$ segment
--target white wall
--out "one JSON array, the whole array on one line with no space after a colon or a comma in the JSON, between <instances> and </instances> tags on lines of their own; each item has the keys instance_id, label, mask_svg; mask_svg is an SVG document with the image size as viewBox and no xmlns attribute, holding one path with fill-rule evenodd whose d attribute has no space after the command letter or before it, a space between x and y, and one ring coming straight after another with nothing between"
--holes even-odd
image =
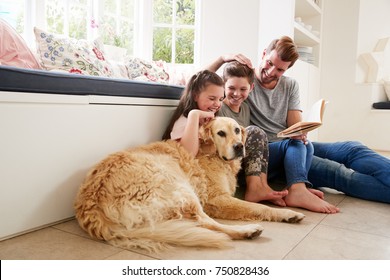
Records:
<instances>
[{"instance_id":1,"label":"white wall","mask_svg":"<svg viewBox=\"0 0 390 280\"><path fill-rule=\"evenodd\" d=\"M242 53L254 60L257 59L258 51L257 41L258 27L258 0L247 0L243 1L231 0L209 0L205 1L201 1L201 23L200 38L201 42L200 55L200 67L207 65L221 55L228 53Z\"/></svg>"},{"instance_id":2,"label":"white wall","mask_svg":"<svg viewBox=\"0 0 390 280\"><path fill-rule=\"evenodd\" d=\"M379 38L390 36L390 0L325 0L323 10L322 53L321 81L320 96L329 101L324 118L324 124L318 134L318 141L329 141L358 140L375 149L390 151L390 134L388 127L390 120L390 111L371 110L372 103L383 96L383 89L375 85L368 85L360 82L362 75L358 59L360 54L372 50ZM200 33L201 37L200 68L208 64L221 54L230 53L242 53L248 56L256 66L260 60L260 54L272 38L276 38L285 32L288 36L292 34L290 19L294 9L293 0L277 0L269 1L247 0L243 1L231 0L208 0L202 2L201 12L202 22ZM267 18L259 16L268 10L273 14Z\"/></svg>"},{"instance_id":3,"label":"white wall","mask_svg":"<svg viewBox=\"0 0 390 280\"><path fill-rule=\"evenodd\" d=\"M360 0L359 21L358 25L357 58L358 60L360 58L361 54L373 51L379 39L390 37L390 0ZM366 64L359 61L358 67L356 69L356 81L360 83L364 82L366 77Z\"/></svg>"},{"instance_id":4,"label":"white wall","mask_svg":"<svg viewBox=\"0 0 390 280\"><path fill-rule=\"evenodd\" d=\"M358 63L358 57L362 51L368 51L375 46L378 37L385 36L390 36L390 18L388 14L390 10L390 1L384 0L342 0L328 0L324 1L323 24L321 82L321 96L330 101L324 119L324 124L319 133L319 140L326 141L358 140L372 148L382 150L390 151L390 132L388 128L390 121L390 111L380 111L371 109L374 96L378 96L377 92L383 89L375 85L356 83Z\"/></svg>"}]
</instances>

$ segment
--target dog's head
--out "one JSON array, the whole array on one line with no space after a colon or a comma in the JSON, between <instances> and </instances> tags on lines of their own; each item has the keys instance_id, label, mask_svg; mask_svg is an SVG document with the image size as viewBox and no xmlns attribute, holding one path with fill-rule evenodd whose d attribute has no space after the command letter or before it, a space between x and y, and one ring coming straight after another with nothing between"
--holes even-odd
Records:
<instances>
[{"instance_id":1,"label":"dog's head","mask_svg":"<svg viewBox=\"0 0 390 280\"><path fill-rule=\"evenodd\" d=\"M217 117L212 120L200 128L200 136L201 140L200 149L200 153L205 153L209 154L214 153L218 153L219 157L227 161L235 159L245 157L245 147L246 133L245 128L239 125L234 119L226 117Z\"/></svg>"}]
</instances>

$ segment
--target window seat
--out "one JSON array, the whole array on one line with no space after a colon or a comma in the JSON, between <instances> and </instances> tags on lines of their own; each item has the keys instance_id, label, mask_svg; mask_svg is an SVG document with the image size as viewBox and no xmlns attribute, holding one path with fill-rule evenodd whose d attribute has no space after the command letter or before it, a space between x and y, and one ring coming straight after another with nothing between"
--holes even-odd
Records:
<instances>
[{"instance_id":1,"label":"window seat","mask_svg":"<svg viewBox=\"0 0 390 280\"><path fill-rule=\"evenodd\" d=\"M73 203L77 190L91 167L109 154L130 147L160 140L170 118L178 103L183 87L179 86L112 78L95 77L49 71L25 69L6 66L0 66L0 129L1 133L0 144L0 219L2 223L0 230L0 240L8 238L66 220L74 216Z\"/></svg>"}]
</instances>

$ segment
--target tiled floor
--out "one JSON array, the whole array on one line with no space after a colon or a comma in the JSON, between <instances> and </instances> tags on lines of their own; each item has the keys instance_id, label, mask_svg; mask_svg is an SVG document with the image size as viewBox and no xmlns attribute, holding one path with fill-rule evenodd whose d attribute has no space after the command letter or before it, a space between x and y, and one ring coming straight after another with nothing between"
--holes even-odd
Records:
<instances>
[{"instance_id":1,"label":"tiled floor","mask_svg":"<svg viewBox=\"0 0 390 280\"><path fill-rule=\"evenodd\" d=\"M259 239L242 241L232 241L232 248L227 249L175 248L159 253L150 253L139 250L125 250L108 245L106 243L93 240L79 227L76 220L72 220L53 226L0 242L0 259L5 260L39 259L76 260L88 259L95 260L113 259L117 260L178 259L182 260L197 259L209 259L218 260L227 259L252 260L256 259L277 260L287 259L292 260L324 260L333 259L366 260L375 259L390 260L390 205L366 201L348 197L342 194L326 193L326 200L341 207L341 214L328 215L299 210L307 216L300 224L292 224L268 222L261 222L265 229ZM230 221L221 221L227 223L239 223Z\"/></svg>"},{"instance_id":2,"label":"tiled floor","mask_svg":"<svg viewBox=\"0 0 390 280\"><path fill-rule=\"evenodd\" d=\"M331 203L340 206L341 213L330 215L315 213L300 209L293 209L306 214L305 220L298 224L293 224L269 222L260 222L265 229L259 239L240 241L232 241L232 247L228 249L214 249L179 247L158 253L150 253L140 250L125 250L91 239L78 225L75 219L0 242L0 260L81 260L85 259L96 260L150 260L154 259L177 260L222 260L226 259L237 260L254 260L258 259L271 260L390 260L390 205L357 199L333 192L325 192L325 199ZM247 222L221 221L230 224ZM382 153L386 156L390 156L390 153Z\"/></svg>"}]
</instances>

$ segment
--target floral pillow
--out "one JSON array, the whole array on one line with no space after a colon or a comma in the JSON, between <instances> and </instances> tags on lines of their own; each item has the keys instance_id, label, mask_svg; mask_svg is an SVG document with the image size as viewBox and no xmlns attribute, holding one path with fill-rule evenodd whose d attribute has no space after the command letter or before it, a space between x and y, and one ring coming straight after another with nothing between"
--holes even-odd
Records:
<instances>
[{"instance_id":1,"label":"floral pillow","mask_svg":"<svg viewBox=\"0 0 390 280\"><path fill-rule=\"evenodd\" d=\"M37 50L43 67L48 70L64 70L70 73L74 73L86 75L114 77L114 73L111 65L105 58L103 44L96 40L92 42L85 40L79 40L71 38L62 37L39 29L35 27L34 29L37 45Z\"/></svg>"},{"instance_id":2,"label":"floral pillow","mask_svg":"<svg viewBox=\"0 0 390 280\"><path fill-rule=\"evenodd\" d=\"M148 81L156 82L161 83L169 83L169 74L165 71L162 63L153 61L151 62L144 60L140 58L128 58L125 64L127 68L129 78L133 80Z\"/></svg>"}]
</instances>

